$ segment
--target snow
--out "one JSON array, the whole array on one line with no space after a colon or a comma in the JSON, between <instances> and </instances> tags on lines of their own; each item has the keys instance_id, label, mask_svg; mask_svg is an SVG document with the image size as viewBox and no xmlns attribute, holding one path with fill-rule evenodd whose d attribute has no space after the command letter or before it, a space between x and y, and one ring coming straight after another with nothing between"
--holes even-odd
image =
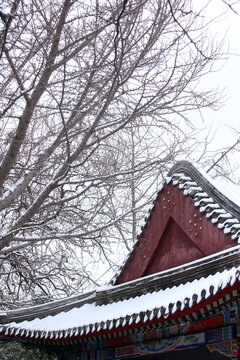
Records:
<instances>
[{"instance_id":1,"label":"snow","mask_svg":"<svg viewBox=\"0 0 240 360\"><path fill-rule=\"evenodd\" d=\"M184 189L183 194L187 196L188 195L192 195L193 193L195 197L197 192L201 192L202 194L203 190L200 186L194 186L194 188L192 187Z\"/></svg>"},{"instance_id":2,"label":"snow","mask_svg":"<svg viewBox=\"0 0 240 360\"><path fill-rule=\"evenodd\" d=\"M38 310L40 311L46 307L46 305L51 304L52 308L59 308L63 305L61 304L66 301L66 299L73 304L75 303L79 303L79 298L81 298L81 295L85 302L95 298L95 291L89 291L91 292L70 296L68 298L53 300L51 302L33 306L31 306L31 310ZM11 310L9 311L0 311L0 316L5 316L9 313L14 314L14 313L18 313L18 310ZM21 308L21 310L29 310L29 307L25 307L27 308Z\"/></svg>"},{"instance_id":3,"label":"snow","mask_svg":"<svg viewBox=\"0 0 240 360\"><path fill-rule=\"evenodd\" d=\"M182 181L184 178L185 177L181 177L181 183L178 185L179 189L184 189L186 187L193 187L197 186L197 183L194 181L186 181L182 182Z\"/></svg>"},{"instance_id":4,"label":"snow","mask_svg":"<svg viewBox=\"0 0 240 360\"><path fill-rule=\"evenodd\" d=\"M214 203L214 200L210 197L206 198L203 198L199 200L194 202L194 203L196 207L201 206L202 202L204 204Z\"/></svg>"},{"instance_id":5,"label":"snow","mask_svg":"<svg viewBox=\"0 0 240 360\"><path fill-rule=\"evenodd\" d=\"M198 168L197 164L193 164L201 175L211 184L221 193L227 198L237 205L238 206L240 206L240 187L234 184L222 179L214 179L214 180L206 173L202 170Z\"/></svg>"},{"instance_id":6,"label":"snow","mask_svg":"<svg viewBox=\"0 0 240 360\"><path fill-rule=\"evenodd\" d=\"M162 290L157 291L126 300L120 301L98 306L95 302L90 304L85 304L79 308L74 308L66 312L61 312L56 315L47 317L40 319L39 318L29 321L24 321L20 323L12 323L8 324L8 333L12 328L19 329L24 329L28 331L59 331L69 330L78 327L88 327L86 331L91 331L90 325L104 322L107 328L114 326L111 321L130 316L129 322L133 322L133 315L140 314L140 312L150 312L157 308L165 307L165 318L169 313L169 306L176 304L178 300L184 305L186 297L190 299L189 306L193 306L193 295L197 294L197 302L201 301L201 294L202 290L206 290L206 298L210 295L209 288L213 285L215 294L220 288L223 289L231 282L231 286L239 278L240 266L205 277L183 284ZM145 315L145 321L149 320L149 315ZM172 311L176 311L176 306L174 306ZM154 313L150 313L151 319Z\"/></svg>"},{"instance_id":7,"label":"snow","mask_svg":"<svg viewBox=\"0 0 240 360\"><path fill-rule=\"evenodd\" d=\"M25 180L26 176L28 176L30 172L31 171L26 171L25 174L25 176L23 176L18 180L17 180L15 184L8 189L0 198L0 201L3 201L4 200L16 191L18 187L19 186L23 184Z\"/></svg>"},{"instance_id":8,"label":"snow","mask_svg":"<svg viewBox=\"0 0 240 360\"><path fill-rule=\"evenodd\" d=\"M223 229L226 230L223 228L228 228L229 226L229 225L234 224L239 221L235 218L231 219L226 220L224 223L219 223L218 226L219 229Z\"/></svg>"},{"instance_id":9,"label":"snow","mask_svg":"<svg viewBox=\"0 0 240 360\"><path fill-rule=\"evenodd\" d=\"M208 194L206 192L202 191L203 192L199 192L195 193L194 197L202 197L200 198L208 197Z\"/></svg>"},{"instance_id":10,"label":"snow","mask_svg":"<svg viewBox=\"0 0 240 360\"><path fill-rule=\"evenodd\" d=\"M167 185L168 184L171 182L172 178L173 177L167 177L169 176L165 177L165 181Z\"/></svg>"},{"instance_id":11,"label":"snow","mask_svg":"<svg viewBox=\"0 0 240 360\"><path fill-rule=\"evenodd\" d=\"M11 17L9 16L13 16L11 12L11 9L9 8L2 8L1 6L0 11L1 11L3 15Z\"/></svg>"},{"instance_id":12,"label":"snow","mask_svg":"<svg viewBox=\"0 0 240 360\"><path fill-rule=\"evenodd\" d=\"M165 183L166 182L162 181L159 186L157 192L158 193L160 193L163 189L165 185ZM170 179L169 182L171 181L171 178L168 179ZM167 181L166 178L165 181Z\"/></svg>"},{"instance_id":13,"label":"snow","mask_svg":"<svg viewBox=\"0 0 240 360\"><path fill-rule=\"evenodd\" d=\"M109 284L105 284L107 285L104 285L100 287L98 287L96 291L99 292L111 289L112 287L113 289L113 285Z\"/></svg>"}]
</instances>

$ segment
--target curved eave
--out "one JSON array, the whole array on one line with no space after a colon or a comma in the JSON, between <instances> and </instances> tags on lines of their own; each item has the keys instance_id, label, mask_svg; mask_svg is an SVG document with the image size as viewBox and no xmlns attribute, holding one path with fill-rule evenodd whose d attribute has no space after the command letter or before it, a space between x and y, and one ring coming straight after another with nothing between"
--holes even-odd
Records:
<instances>
[{"instance_id":1,"label":"curved eave","mask_svg":"<svg viewBox=\"0 0 240 360\"><path fill-rule=\"evenodd\" d=\"M197 280L155 292L146 294L125 300L116 302L112 302L105 305L88 304L79 308L74 308L65 313L61 313L41 319L38 318L31 321L26 321L19 323L10 323L1 326L0 333L5 337L42 341L57 341L84 340L114 334L121 337L122 332L136 329L144 328L150 325L165 323L171 324L172 320L176 320L180 323L197 312L206 313L212 311L218 313L221 311L221 306L232 300L238 299L240 286L240 266L238 266Z\"/></svg>"},{"instance_id":2,"label":"curved eave","mask_svg":"<svg viewBox=\"0 0 240 360\"><path fill-rule=\"evenodd\" d=\"M40 305L20 309L3 311L0 312L0 324L12 323L13 322L19 323L23 321L30 321L36 318L40 319L49 316L54 316L61 312L66 312L74 308L80 308L84 305L94 303L98 306L125 300L143 295L147 293L151 293L173 287L177 287L192 281L201 279L209 274L213 275L224 270L231 270L233 267L238 268L240 265L240 245L236 246L194 261L166 270L118 285L101 288L98 288L97 290Z\"/></svg>"}]
</instances>

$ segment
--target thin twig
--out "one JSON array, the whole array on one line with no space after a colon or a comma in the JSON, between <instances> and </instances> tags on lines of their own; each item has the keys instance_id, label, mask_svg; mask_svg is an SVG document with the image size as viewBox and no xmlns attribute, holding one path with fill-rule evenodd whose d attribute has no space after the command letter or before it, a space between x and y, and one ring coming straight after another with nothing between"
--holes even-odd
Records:
<instances>
[{"instance_id":1,"label":"thin twig","mask_svg":"<svg viewBox=\"0 0 240 360\"><path fill-rule=\"evenodd\" d=\"M221 155L210 167L206 172L207 173L211 171L226 155L238 145L239 142L240 144L240 138L239 138L234 145L233 145L224 152Z\"/></svg>"},{"instance_id":2,"label":"thin twig","mask_svg":"<svg viewBox=\"0 0 240 360\"><path fill-rule=\"evenodd\" d=\"M212 59L208 57L199 49L199 48L186 30L177 19L175 16L172 6L171 1L169 0L167 0L170 10L171 14L173 19L182 30L185 35L186 35L190 42L194 46L198 53L200 53L205 59L210 60Z\"/></svg>"},{"instance_id":3,"label":"thin twig","mask_svg":"<svg viewBox=\"0 0 240 360\"><path fill-rule=\"evenodd\" d=\"M240 16L240 14L234 9L232 5L227 3L226 0L222 0L223 3L229 7L232 12L239 16Z\"/></svg>"}]
</instances>

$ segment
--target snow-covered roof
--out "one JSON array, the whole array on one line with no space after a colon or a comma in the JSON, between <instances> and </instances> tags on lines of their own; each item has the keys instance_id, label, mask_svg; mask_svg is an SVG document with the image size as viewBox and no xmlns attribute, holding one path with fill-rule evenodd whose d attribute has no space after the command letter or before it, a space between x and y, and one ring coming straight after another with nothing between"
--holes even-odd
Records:
<instances>
[{"instance_id":1,"label":"snow-covered roof","mask_svg":"<svg viewBox=\"0 0 240 360\"><path fill-rule=\"evenodd\" d=\"M74 337L87 337L96 336L104 332L120 332L127 328L146 326L150 323L157 322L166 322L175 317L181 318L182 314L191 313L204 304L209 304L226 290L231 292L234 287L239 291L240 277L240 244L220 252L171 269L118 285L110 285L100 289L66 299L36 306L30 308L4 312L0 312L0 333L10 336L48 340L66 339ZM184 195L191 197L196 207L225 233L231 235L233 240L240 238L240 206L239 195L234 196L234 191L229 198L225 189L224 193L218 185L188 162L183 161L178 163L170 170L163 186L170 183L182 190ZM150 212L154 210L154 205Z\"/></svg>"},{"instance_id":2,"label":"snow-covered roof","mask_svg":"<svg viewBox=\"0 0 240 360\"><path fill-rule=\"evenodd\" d=\"M17 319L22 310L2 312L0 316L2 324L0 332L6 335L28 338L53 340L79 336L97 336L99 332L107 330L116 332L121 331L124 327L134 325L135 327L144 326L153 321L165 321L175 315L179 317L183 311L191 312L204 301L211 299L228 287L238 286L240 278L240 264L239 260L240 246L233 248L214 255L186 264L185 268L179 267L161 272L153 275L116 286L103 288L98 291L88 293L79 298L75 297L69 298L67 303L60 301L30 308L25 310L35 314L35 318L18 322L14 321L6 321L12 317ZM203 276L205 271L213 273L207 276ZM54 314L53 307L58 308L58 313ZM48 309L45 313L40 310Z\"/></svg>"},{"instance_id":3,"label":"snow-covered roof","mask_svg":"<svg viewBox=\"0 0 240 360\"><path fill-rule=\"evenodd\" d=\"M240 244L240 188L233 184L220 182L212 179L209 175L186 160L178 162L172 167L161 185L157 194L157 198L167 185L171 184L178 187L185 196L191 197L195 205L203 215L226 234L229 234L233 240ZM156 199L155 199L144 219L144 223L142 224L140 233L137 236L132 249L122 265L112 279L110 283L115 284L125 266L130 259L138 243L151 215L154 210Z\"/></svg>"}]
</instances>

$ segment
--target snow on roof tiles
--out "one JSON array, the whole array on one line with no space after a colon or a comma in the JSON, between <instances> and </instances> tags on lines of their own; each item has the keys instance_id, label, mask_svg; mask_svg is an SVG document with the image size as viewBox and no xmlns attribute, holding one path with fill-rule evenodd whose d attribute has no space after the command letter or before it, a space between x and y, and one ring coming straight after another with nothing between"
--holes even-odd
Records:
<instances>
[{"instance_id":1,"label":"snow on roof tiles","mask_svg":"<svg viewBox=\"0 0 240 360\"><path fill-rule=\"evenodd\" d=\"M117 331L117 327L134 323L141 321L144 323L155 318L160 318L162 315L166 319L177 311L177 309L183 309L186 305L190 308L196 303L200 303L203 298L206 299L224 289L225 287L234 285L240 278L240 266L230 268L220 272L176 286L133 297L119 301L99 305L95 302L83 304L80 308L75 307L65 312L61 312L55 315L50 315L43 318L38 318L28 321L23 321L19 323L11 322L2 326L0 331L5 333L5 335L18 335L27 337L42 338L49 338L54 339L77 335L90 334L101 329L113 329Z\"/></svg>"}]
</instances>

